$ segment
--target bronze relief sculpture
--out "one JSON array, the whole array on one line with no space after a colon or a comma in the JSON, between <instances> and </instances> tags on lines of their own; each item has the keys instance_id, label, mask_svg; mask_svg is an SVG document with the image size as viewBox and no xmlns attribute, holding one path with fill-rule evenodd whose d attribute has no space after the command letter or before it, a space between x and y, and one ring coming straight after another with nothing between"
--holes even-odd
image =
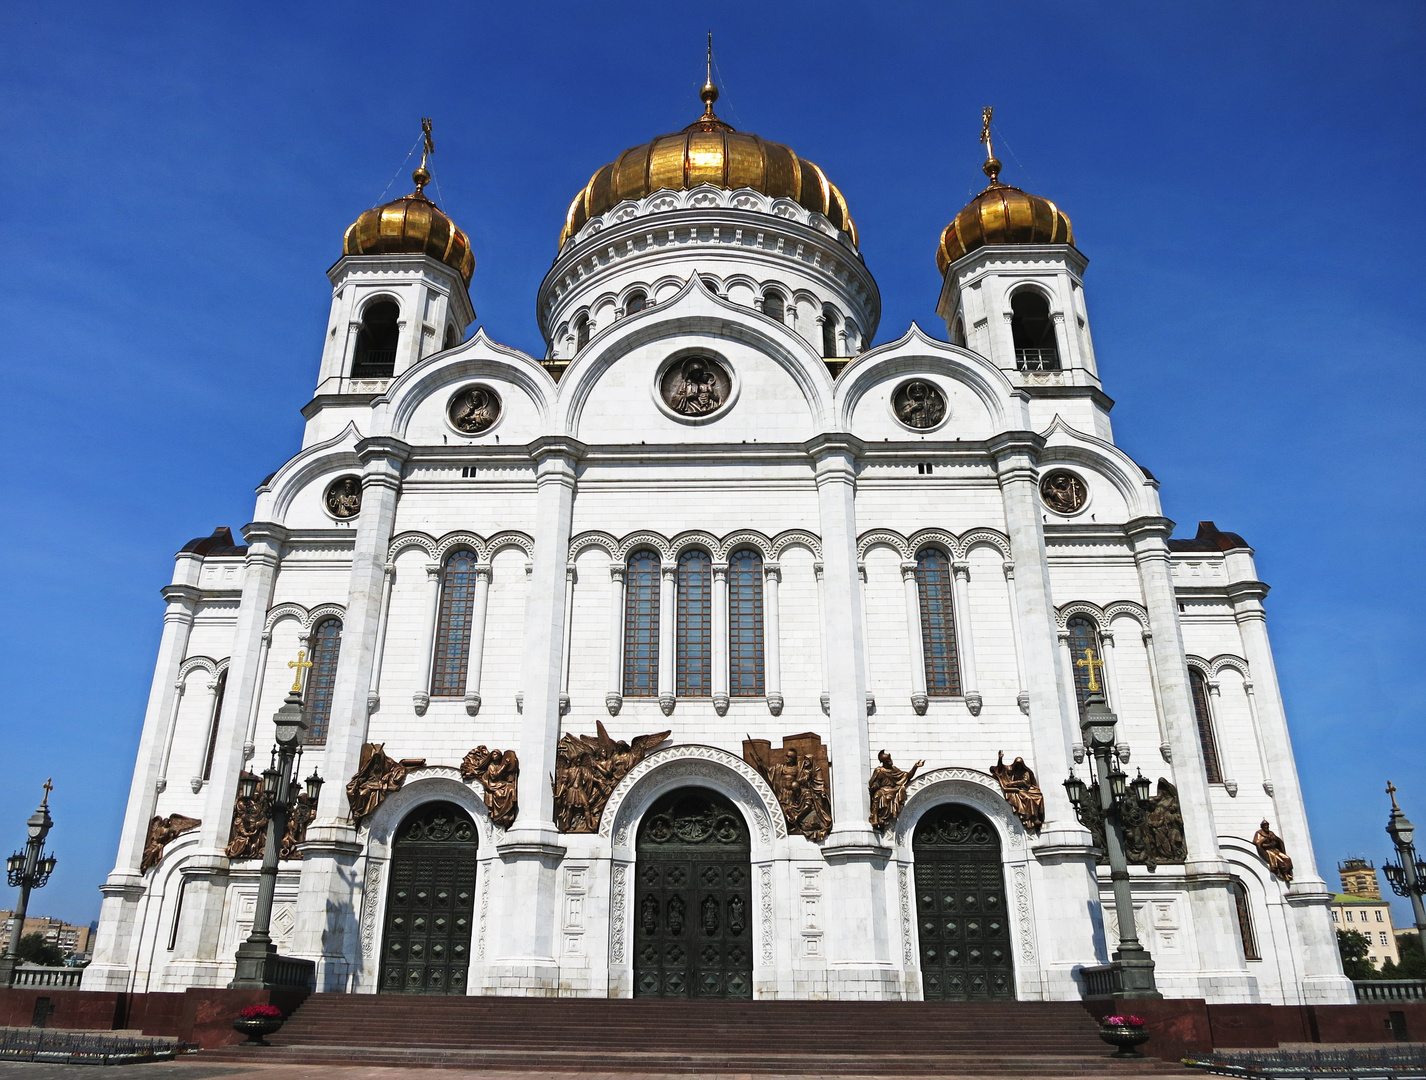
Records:
<instances>
[{"instance_id":1,"label":"bronze relief sculpture","mask_svg":"<svg viewBox=\"0 0 1426 1080\"><path fill-rule=\"evenodd\" d=\"M299 795L289 810L286 828L279 847L279 860L299 860L303 857L297 846L305 841L307 829L316 816L316 802L308 797L305 792Z\"/></svg>"},{"instance_id":2,"label":"bronze relief sculpture","mask_svg":"<svg viewBox=\"0 0 1426 1080\"><path fill-rule=\"evenodd\" d=\"M352 824L357 826L377 810L387 796L402 786L408 769L406 765L392 759L384 753L384 744L363 743L359 767L346 786Z\"/></svg>"},{"instance_id":3,"label":"bronze relief sculpture","mask_svg":"<svg viewBox=\"0 0 1426 1080\"><path fill-rule=\"evenodd\" d=\"M691 419L710 415L723 407L729 399L732 387L730 375L721 363L706 356L693 356L671 363L660 378L659 393L666 406L674 412Z\"/></svg>"},{"instance_id":4,"label":"bronze relief sculpture","mask_svg":"<svg viewBox=\"0 0 1426 1080\"><path fill-rule=\"evenodd\" d=\"M140 865L141 872L146 872L160 862L165 846L179 836L201 825L202 821L179 814L170 814L167 818L155 816L150 820Z\"/></svg>"},{"instance_id":5,"label":"bronze relief sculpture","mask_svg":"<svg viewBox=\"0 0 1426 1080\"><path fill-rule=\"evenodd\" d=\"M324 495L324 503L329 512L335 517L341 519L352 518L360 512L362 497L361 481L358 477L349 475L337 478L327 488Z\"/></svg>"},{"instance_id":6,"label":"bronze relief sculpture","mask_svg":"<svg viewBox=\"0 0 1426 1080\"><path fill-rule=\"evenodd\" d=\"M1265 819L1261 822L1259 830L1255 834L1252 841L1260 856L1268 866L1271 873L1290 885L1293 877L1293 862L1286 852L1283 840L1270 830L1269 821Z\"/></svg>"},{"instance_id":7,"label":"bronze relief sculpture","mask_svg":"<svg viewBox=\"0 0 1426 1080\"><path fill-rule=\"evenodd\" d=\"M929 381L914 378L897 387L892 396L892 408L897 419L910 428L923 430L933 428L940 424L946 415L946 400L941 390Z\"/></svg>"},{"instance_id":8,"label":"bronze relief sculpture","mask_svg":"<svg viewBox=\"0 0 1426 1080\"><path fill-rule=\"evenodd\" d=\"M1046 474L1041 480L1040 491L1042 499L1048 508L1060 514L1074 514L1084 507L1088 496L1087 488L1081 477L1067 470L1059 469Z\"/></svg>"},{"instance_id":9,"label":"bronze relief sculpture","mask_svg":"<svg viewBox=\"0 0 1426 1080\"><path fill-rule=\"evenodd\" d=\"M896 768L889 753L884 749L878 753L878 766L872 771L869 781L870 806L869 821L878 831L883 831L894 824L905 804L907 787L918 771L925 764L924 760L916 762L909 771Z\"/></svg>"},{"instance_id":10,"label":"bronze relief sculpture","mask_svg":"<svg viewBox=\"0 0 1426 1080\"><path fill-rule=\"evenodd\" d=\"M489 750L483 744L467 753L459 768L461 778L467 782L478 779L484 790L484 801L491 820L497 826L507 829L514 823L518 813L518 788L519 766L516 751Z\"/></svg>"},{"instance_id":11,"label":"bronze relief sculpture","mask_svg":"<svg viewBox=\"0 0 1426 1080\"><path fill-rule=\"evenodd\" d=\"M1034 773L1021 757L1017 757L1012 765L1006 766L1003 761L1003 752L999 752L996 765L991 767L990 771L1000 785L1003 795L1027 831L1036 833L1043 824L1045 815L1044 797Z\"/></svg>"},{"instance_id":12,"label":"bronze relief sculpture","mask_svg":"<svg viewBox=\"0 0 1426 1080\"><path fill-rule=\"evenodd\" d=\"M1144 865L1152 872L1160 865L1186 863L1187 857L1182 815L1176 787L1165 779L1159 778L1157 793L1142 806L1131 796L1121 804L1126 859L1131 864ZM1089 793L1081 807L1082 819L1091 832L1094 844L1101 852L1100 863L1106 860L1105 832L1097 781L1088 788Z\"/></svg>"},{"instance_id":13,"label":"bronze relief sculpture","mask_svg":"<svg viewBox=\"0 0 1426 1080\"><path fill-rule=\"evenodd\" d=\"M592 833L597 831L603 810L615 787L651 751L670 736L671 730L638 736L630 742L611 739L601 721L596 721L597 736L564 734L557 747L553 789L556 825L562 833Z\"/></svg>"},{"instance_id":14,"label":"bronze relief sculpture","mask_svg":"<svg viewBox=\"0 0 1426 1080\"><path fill-rule=\"evenodd\" d=\"M743 758L764 777L778 799L790 833L799 833L816 843L825 840L833 822L830 792L830 764L827 752L816 732L783 737L783 747L776 751L768 740L747 738L743 742Z\"/></svg>"},{"instance_id":15,"label":"bronze relief sculpture","mask_svg":"<svg viewBox=\"0 0 1426 1080\"><path fill-rule=\"evenodd\" d=\"M491 428L501 416L502 404L499 395L488 386L475 385L464 388L452 397L448 406L448 419L454 428L468 434L479 434Z\"/></svg>"},{"instance_id":16,"label":"bronze relief sculpture","mask_svg":"<svg viewBox=\"0 0 1426 1080\"><path fill-rule=\"evenodd\" d=\"M238 795L235 800L230 831L230 839L224 853L231 859L246 859L259 858L263 855L269 812L269 800L265 792L259 786L252 796ZM256 775L246 771L241 774L241 778L257 781Z\"/></svg>"}]
</instances>

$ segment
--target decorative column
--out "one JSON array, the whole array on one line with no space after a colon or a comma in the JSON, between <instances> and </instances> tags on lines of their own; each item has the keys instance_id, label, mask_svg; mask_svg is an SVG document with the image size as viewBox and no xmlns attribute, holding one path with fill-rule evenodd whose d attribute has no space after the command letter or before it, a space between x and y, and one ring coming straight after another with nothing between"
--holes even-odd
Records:
<instances>
[{"instance_id":1,"label":"decorative column","mask_svg":"<svg viewBox=\"0 0 1426 1080\"><path fill-rule=\"evenodd\" d=\"M1102 672L1107 706L1112 709L1118 707L1118 684L1115 660L1114 633L1101 625L1098 630L1098 635L1101 646L1100 658L1103 664ZM1120 740L1115 747L1115 755L1121 763L1126 764L1130 761L1132 748L1120 732Z\"/></svg>"},{"instance_id":2,"label":"decorative column","mask_svg":"<svg viewBox=\"0 0 1426 1080\"><path fill-rule=\"evenodd\" d=\"M167 773L180 710L186 687L186 679L181 677L174 682L171 708L167 723L158 775L154 785L155 794L162 794L167 789Z\"/></svg>"},{"instance_id":3,"label":"decorative column","mask_svg":"<svg viewBox=\"0 0 1426 1080\"><path fill-rule=\"evenodd\" d=\"M872 682L869 649L864 647L863 655L864 661L863 677L865 689L865 706L868 716L875 714L875 700ZM857 570L858 584L861 595L861 610L864 618L868 609L867 600L867 571L864 561L857 560ZM867 637L867 628L863 624L862 637L864 643Z\"/></svg>"},{"instance_id":4,"label":"decorative column","mask_svg":"<svg viewBox=\"0 0 1426 1080\"><path fill-rule=\"evenodd\" d=\"M970 609L968 585L969 577L969 563L963 559L952 563L955 601L953 615L960 649L965 705L973 716L978 716L982 708L982 696L979 692L974 639Z\"/></svg>"},{"instance_id":5,"label":"decorative column","mask_svg":"<svg viewBox=\"0 0 1426 1080\"><path fill-rule=\"evenodd\" d=\"M317 990L337 992L352 990L352 977L359 963L358 904L353 902L357 883L363 877L357 861L363 851L350 820L345 786L360 764L361 745L366 741L369 717L368 702L376 676L378 643L384 640L384 611L389 612L389 554L409 445L388 436L361 440L355 448L362 464L362 501L354 539L344 622L322 771L328 781L319 795L317 813L300 848L302 859L292 954L317 961Z\"/></svg>"},{"instance_id":6,"label":"decorative column","mask_svg":"<svg viewBox=\"0 0 1426 1080\"><path fill-rule=\"evenodd\" d=\"M255 754L256 744L256 728L261 698L261 688L264 684L266 666L271 647L272 633L270 629L265 629L262 635L259 656L255 674L255 683L259 690L253 696L252 706L250 710L242 750L242 755L244 762L251 760Z\"/></svg>"},{"instance_id":7,"label":"decorative column","mask_svg":"<svg viewBox=\"0 0 1426 1080\"><path fill-rule=\"evenodd\" d=\"M715 710L719 716L726 715L730 702L729 688L730 674L729 612L728 607L729 598L727 577L729 566L726 562L714 562L712 566L712 616L711 621L712 699Z\"/></svg>"},{"instance_id":8,"label":"decorative column","mask_svg":"<svg viewBox=\"0 0 1426 1080\"><path fill-rule=\"evenodd\" d=\"M1022 639L1019 617L1019 607L1016 593L1015 564L1010 560L1004 560L1002 565L1010 608L1010 618L1012 633L1012 640L1016 669L1017 680L1021 688L1017 694L1017 705L1024 714L1028 715L1030 710L1030 699L1028 691L1024 688L1026 684Z\"/></svg>"},{"instance_id":9,"label":"decorative column","mask_svg":"<svg viewBox=\"0 0 1426 1080\"><path fill-rule=\"evenodd\" d=\"M566 563L565 576L565 597L560 672L559 713L564 716L569 710L571 701L569 691L569 676L571 657L572 630L574 614L574 592L577 576L575 564L571 561Z\"/></svg>"},{"instance_id":10,"label":"decorative column","mask_svg":"<svg viewBox=\"0 0 1426 1080\"><path fill-rule=\"evenodd\" d=\"M675 563L660 563L659 647L657 687L657 700L664 715L671 715L676 703L675 689L676 611L676 580L677 568Z\"/></svg>"},{"instance_id":11,"label":"decorative column","mask_svg":"<svg viewBox=\"0 0 1426 1080\"><path fill-rule=\"evenodd\" d=\"M1217 752L1220 772L1223 778L1223 785L1230 797L1236 797L1238 790L1236 774L1231 765L1231 756L1226 744L1226 740L1220 737L1221 726L1216 721L1221 709L1220 682L1216 679L1208 679L1205 684L1212 702L1210 709L1210 722L1213 726L1215 748Z\"/></svg>"},{"instance_id":12,"label":"decorative column","mask_svg":"<svg viewBox=\"0 0 1426 1080\"><path fill-rule=\"evenodd\" d=\"M478 715L481 704L480 688L482 675L484 642L492 568L490 563L480 562L474 566L475 581L474 609L465 680L465 707L469 716Z\"/></svg>"},{"instance_id":13,"label":"decorative column","mask_svg":"<svg viewBox=\"0 0 1426 1080\"><path fill-rule=\"evenodd\" d=\"M442 568L439 563L431 562L425 566L426 586L424 601L424 619L418 646L418 664L416 670L419 681L417 689L413 694L413 707L417 716L424 716L429 706L433 649L440 599Z\"/></svg>"},{"instance_id":14,"label":"decorative column","mask_svg":"<svg viewBox=\"0 0 1426 1080\"><path fill-rule=\"evenodd\" d=\"M1263 779L1262 784L1264 790L1270 797L1274 795L1274 783L1262 732L1255 692L1255 684L1251 678L1243 677L1243 687L1248 705L1255 743L1258 752Z\"/></svg>"},{"instance_id":15,"label":"decorative column","mask_svg":"<svg viewBox=\"0 0 1426 1080\"><path fill-rule=\"evenodd\" d=\"M779 589L781 578L781 564L773 560L763 563L764 587L764 636L765 692L767 706L772 716L781 716L785 703L781 690Z\"/></svg>"},{"instance_id":16,"label":"decorative column","mask_svg":"<svg viewBox=\"0 0 1426 1080\"><path fill-rule=\"evenodd\" d=\"M828 688L828 659L827 641L825 632L819 632L819 651L821 663L821 691L819 697L820 706L824 714L830 715L831 705L831 698ZM819 559L813 565L817 596L819 619L824 628L826 620L826 608L824 578L824 564Z\"/></svg>"},{"instance_id":17,"label":"decorative column","mask_svg":"<svg viewBox=\"0 0 1426 1080\"><path fill-rule=\"evenodd\" d=\"M203 774L210 741L216 743L218 735L216 722L218 718L214 716L220 683L220 676L216 672L206 683L207 694L204 715L207 721L207 732L201 751L203 755L197 763L197 770L190 780L190 788L195 795L200 792L207 778Z\"/></svg>"},{"instance_id":18,"label":"decorative column","mask_svg":"<svg viewBox=\"0 0 1426 1080\"><path fill-rule=\"evenodd\" d=\"M1151 687L1159 733L1161 741L1160 750L1161 756L1166 763L1173 763L1172 744L1169 738L1167 723L1164 712L1158 677L1152 630L1145 628L1141 633L1150 675Z\"/></svg>"},{"instance_id":19,"label":"decorative column","mask_svg":"<svg viewBox=\"0 0 1426 1080\"><path fill-rule=\"evenodd\" d=\"M383 570L382 587L376 641L374 647L366 706L368 715L380 707L380 685L390 607L390 601L396 569L394 562L386 561Z\"/></svg>"},{"instance_id":20,"label":"decorative column","mask_svg":"<svg viewBox=\"0 0 1426 1080\"><path fill-rule=\"evenodd\" d=\"M927 692L923 646L923 636L920 618L919 591L915 575L918 564L912 559L900 562L906 611L912 689L911 702L916 715L926 715L929 701Z\"/></svg>"},{"instance_id":21,"label":"decorative column","mask_svg":"<svg viewBox=\"0 0 1426 1080\"><path fill-rule=\"evenodd\" d=\"M624 629L623 624L625 604L625 580L626 566L611 557L609 571L611 579L610 598L610 615L608 641L608 655L607 690L605 698L606 707L611 716L617 716L622 707Z\"/></svg>"}]
</instances>

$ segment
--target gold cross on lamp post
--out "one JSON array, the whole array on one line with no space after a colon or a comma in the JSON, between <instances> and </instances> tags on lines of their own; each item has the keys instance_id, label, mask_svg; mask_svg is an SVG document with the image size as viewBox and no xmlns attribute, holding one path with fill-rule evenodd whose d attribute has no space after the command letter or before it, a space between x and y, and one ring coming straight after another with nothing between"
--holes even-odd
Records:
<instances>
[{"instance_id":1,"label":"gold cross on lamp post","mask_svg":"<svg viewBox=\"0 0 1426 1080\"><path fill-rule=\"evenodd\" d=\"M1096 676L1096 670L1103 667L1103 661L1096 659L1092 648L1084 648L1084 658L1074 662L1076 667L1088 669L1088 682L1087 689L1092 692L1099 692L1101 688Z\"/></svg>"},{"instance_id":2,"label":"gold cross on lamp post","mask_svg":"<svg viewBox=\"0 0 1426 1080\"><path fill-rule=\"evenodd\" d=\"M48 778L42 786L45 793L43 797L41 807L47 806L47 801L49 794L53 791L52 778Z\"/></svg>"},{"instance_id":3,"label":"gold cross on lamp post","mask_svg":"<svg viewBox=\"0 0 1426 1080\"><path fill-rule=\"evenodd\" d=\"M1392 782L1389 780L1385 790L1391 799L1394 811L1399 811L1400 809L1395 798L1395 793L1398 790Z\"/></svg>"},{"instance_id":4,"label":"gold cross on lamp post","mask_svg":"<svg viewBox=\"0 0 1426 1080\"><path fill-rule=\"evenodd\" d=\"M290 692L297 694L302 693L302 683L304 670L312 667L313 663L305 658L307 650L299 649L298 659L294 661L289 661L287 666L296 670L294 682Z\"/></svg>"}]
</instances>

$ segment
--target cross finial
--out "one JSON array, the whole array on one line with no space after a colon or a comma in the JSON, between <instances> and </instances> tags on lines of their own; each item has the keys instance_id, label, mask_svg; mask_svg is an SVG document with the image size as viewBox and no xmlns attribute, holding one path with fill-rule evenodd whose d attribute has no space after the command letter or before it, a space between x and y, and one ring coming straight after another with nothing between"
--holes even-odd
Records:
<instances>
[{"instance_id":1,"label":"cross finial","mask_svg":"<svg viewBox=\"0 0 1426 1080\"><path fill-rule=\"evenodd\" d=\"M47 806L48 797L53 789L52 778L48 778L42 786L45 793L42 799L41 807L43 808Z\"/></svg>"},{"instance_id":2,"label":"cross finial","mask_svg":"<svg viewBox=\"0 0 1426 1080\"><path fill-rule=\"evenodd\" d=\"M1399 812L1400 808L1395 798L1395 794L1398 789L1389 780L1385 790L1391 799L1393 811Z\"/></svg>"},{"instance_id":3,"label":"cross finial","mask_svg":"<svg viewBox=\"0 0 1426 1080\"><path fill-rule=\"evenodd\" d=\"M706 81L700 92L701 99L705 104L704 119L714 119L713 104L719 96L719 92L712 79L712 31L710 29L707 36L707 54Z\"/></svg>"},{"instance_id":4,"label":"cross finial","mask_svg":"<svg viewBox=\"0 0 1426 1080\"><path fill-rule=\"evenodd\" d=\"M992 184L998 183L998 177L1001 167L1001 163L993 154L991 127L994 107L988 106L983 108L982 117L982 127L980 142L986 146L987 159L983 166L983 170L990 179Z\"/></svg>"},{"instance_id":5,"label":"cross finial","mask_svg":"<svg viewBox=\"0 0 1426 1080\"><path fill-rule=\"evenodd\" d=\"M434 147L432 135L432 118L422 118L421 122L423 134L422 155L421 163L412 175L417 187L416 195L423 196L424 188L431 178L427 163L428 156L434 152Z\"/></svg>"},{"instance_id":6,"label":"cross finial","mask_svg":"<svg viewBox=\"0 0 1426 1080\"><path fill-rule=\"evenodd\" d=\"M313 663L306 659L306 649L300 649L297 660L288 662L287 666L292 669L296 669L295 677L291 692L295 694L300 694L302 690L303 671L312 667Z\"/></svg>"},{"instance_id":7,"label":"cross finial","mask_svg":"<svg viewBox=\"0 0 1426 1080\"><path fill-rule=\"evenodd\" d=\"M1096 669L1103 668L1103 660L1096 659L1092 648L1084 648L1084 659L1075 661L1075 666L1087 669L1088 673L1088 691L1097 692L1102 689L1096 677Z\"/></svg>"}]
</instances>

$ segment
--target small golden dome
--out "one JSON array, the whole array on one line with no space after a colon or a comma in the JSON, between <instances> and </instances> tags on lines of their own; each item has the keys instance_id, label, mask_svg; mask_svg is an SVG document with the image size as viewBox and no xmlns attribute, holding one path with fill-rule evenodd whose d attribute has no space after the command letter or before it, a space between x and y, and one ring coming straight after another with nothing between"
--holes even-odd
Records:
<instances>
[{"instance_id":1,"label":"small golden dome","mask_svg":"<svg viewBox=\"0 0 1426 1080\"><path fill-rule=\"evenodd\" d=\"M937 263L943 277L949 265L973 250L989 245L1074 243L1070 219L1052 201L999 182L995 177L1000 163L992 158L987 164L993 182L958 213L942 234L937 252Z\"/></svg>"},{"instance_id":2,"label":"small golden dome","mask_svg":"<svg viewBox=\"0 0 1426 1080\"><path fill-rule=\"evenodd\" d=\"M741 133L714 115L713 104L719 94L709 78L700 95L706 106L703 116L678 133L660 136L648 143L628 149L614 161L598 170L571 203L559 242L561 247L591 218L604 213L625 200L638 200L660 189L685 190L705 184L729 190L751 188L769 196L791 198L807 209L824 215L838 228L847 231L856 245L857 231L841 192L814 163L801 158L789 148L748 133Z\"/></svg>"},{"instance_id":3,"label":"small golden dome","mask_svg":"<svg viewBox=\"0 0 1426 1080\"><path fill-rule=\"evenodd\" d=\"M343 255L400 254L423 254L439 260L459 272L468 288L474 269L474 258L467 235L424 195L424 188L430 177L424 163L412 174L417 186L415 192L365 212L346 230L343 243Z\"/></svg>"}]
</instances>

